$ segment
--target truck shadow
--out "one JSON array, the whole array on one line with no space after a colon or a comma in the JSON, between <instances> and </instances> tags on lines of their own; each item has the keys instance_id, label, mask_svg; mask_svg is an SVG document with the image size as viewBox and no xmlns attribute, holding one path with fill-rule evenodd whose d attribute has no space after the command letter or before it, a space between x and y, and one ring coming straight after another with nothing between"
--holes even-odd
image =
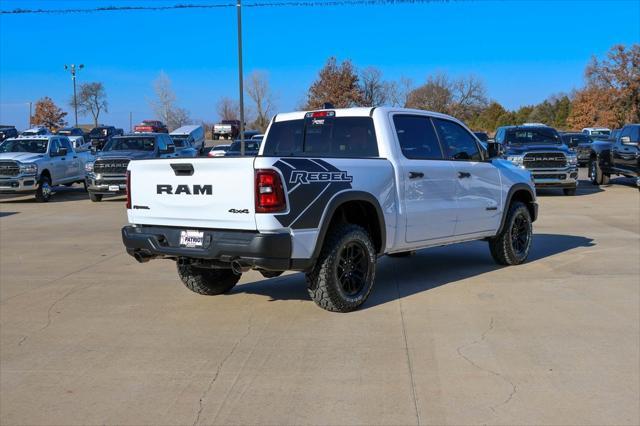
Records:
<instances>
[{"instance_id":1,"label":"truck shadow","mask_svg":"<svg viewBox=\"0 0 640 426\"><path fill-rule=\"evenodd\" d=\"M390 258L386 256L378 260L376 283L368 300L360 309L366 309L404 297L477 276L502 268L493 261L486 242L478 241L442 247L420 250L413 256L405 258ZM230 294L246 293L267 296L271 301L290 300L311 300L306 292L304 274L294 274L236 286ZM595 245L592 239L580 236L549 234L535 234L533 246L528 261L530 263L581 247L591 247Z\"/></svg>"},{"instance_id":2,"label":"truck shadow","mask_svg":"<svg viewBox=\"0 0 640 426\"><path fill-rule=\"evenodd\" d=\"M594 194L599 193L605 191L598 186L593 185L589 180L579 180L577 190L575 196L582 196ZM554 196L558 196L563 197L565 196L562 189L545 188L536 188L536 195L541 197Z\"/></svg>"},{"instance_id":3,"label":"truck shadow","mask_svg":"<svg viewBox=\"0 0 640 426\"><path fill-rule=\"evenodd\" d=\"M82 185L77 184L71 187L66 187L62 186L58 187L54 187L53 193L48 203L54 203L85 200L90 202L88 193L84 189ZM35 199L34 193L24 194L25 195L1 194L0 197L0 203L13 204L19 204L38 203ZM104 197L102 202L109 202L114 201L121 202L125 200L125 195L111 196Z\"/></svg>"}]
</instances>

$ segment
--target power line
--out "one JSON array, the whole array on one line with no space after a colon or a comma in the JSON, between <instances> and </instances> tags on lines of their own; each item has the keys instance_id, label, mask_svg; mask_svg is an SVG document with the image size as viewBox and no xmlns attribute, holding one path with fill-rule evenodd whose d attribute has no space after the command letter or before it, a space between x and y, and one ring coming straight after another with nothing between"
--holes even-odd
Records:
<instances>
[{"instance_id":1,"label":"power line","mask_svg":"<svg viewBox=\"0 0 640 426\"><path fill-rule=\"evenodd\" d=\"M130 6L108 6L89 8L44 9L26 9L18 8L10 10L0 10L0 15L50 14L85 13L107 12L130 11L161 11L185 9L220 9L236 7L236 3L227 2L223 3L193 4L179 4L164 6L146 6L142 5ZM479 1L477 0L327 0L323 1L319 0L277 0L261 2L256 1L243 3L243 7L250 8L273 7L327 7L360 6L397 5L407 4L448 3L466 1Z\"/></svg>"}]
</instances>

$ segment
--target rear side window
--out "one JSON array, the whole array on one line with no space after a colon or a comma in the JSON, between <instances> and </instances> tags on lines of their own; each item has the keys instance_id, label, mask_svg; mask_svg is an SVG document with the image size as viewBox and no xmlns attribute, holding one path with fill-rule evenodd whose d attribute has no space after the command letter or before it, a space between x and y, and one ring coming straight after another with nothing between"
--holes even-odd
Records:
<instances>
[{"instance_id":1,"label":"rear side window","mask_svg":"<svg viewBox=\"0 0 640 426\"><path fill-rule=\"evenodd\" d=\"M424 116L410 115L395 115L393 119L396 132L401 149L404 156L409 159L444 159L443 154L433 126L429 118Z\"/></svg>"},{"instance_id":2,"label":"rear side window","mask_svg":"<svg viewBox=\"0 0 640 426\"><path fill-rule=\"evenodd\" d=\"M273 123L265 142L264 156L301 156L357 158L364 157L379 157L373 121L370 117L330 117L301 119Z\"/></svg>"},{"instance_id":3,"label":"rear side window","mask_svg":"<svg viewBox=\"0 0 640 426\"><path fill-rule=\"evenodd\" d=\"M475 138L470 133L457 123L447 120L433 118L433 121L437 131L438 135L443 146L448 153L448 158L453 160L472 161L483 161Z\"/></svg>"}]
</instances>

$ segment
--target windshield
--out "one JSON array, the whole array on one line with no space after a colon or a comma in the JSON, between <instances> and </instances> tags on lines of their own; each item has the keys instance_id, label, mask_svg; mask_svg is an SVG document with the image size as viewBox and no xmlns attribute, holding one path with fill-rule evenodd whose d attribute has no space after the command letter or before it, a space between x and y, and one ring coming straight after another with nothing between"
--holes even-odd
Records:
<instances>
[{"instance_id":1,"label":"windshield","mask_svg":"<svg viewBox=\"0 0 640 426\"><path fill-rule=\"evenodd\" d=\"M186 142L188 138L188 136L171 136L172 139L176 148L182 148L187 146L187 144Z\"/></svg>"},{"instance_id":2,"label":"windshield","mask_svg":"<svg viewBox=\"0 0 640 426\"><path fill-rule=\"evenodd\" d=\"M505 144L534 144L538 143L547 144L561 144L561 140L556 130L552 128L519 128L506 131Z\"/></svg>"},{"instance_id":3,"label":"windshield","mask_svg":"<svg viewBox=\"0 0 640 426\"><path fill-rule=\"evenodd\" d=\"M104 147L103 151L154 151L155 143L155 138L143 137L127 137L125 138L114 138L109 142Z\"/></svg>"},{"instance_id":4,"label":"windshield","mask_svg":"<svg viewBox=\"0 0 640 426\"><path fill-rule=\"evenodd\" d=\"M0 153L21 152L30 153L45 154L47 151L48 139L29 139L27 140L15 139L13 140L7 140L0 144Z\"/></svg>"},{"instance_id":5,"label":"windshield","mask_svg":"<svg viewBox=\"0 0 640 426\"><path fill-rule=\"evenodd\" d=\"M260 147L260 146L259 142L249 141L245 141L245 151L258 151ZM230 147L228 150L230 152L240 152L241 150L241 142L239 141L235 141Z\"/></svg>"}]
</instances>

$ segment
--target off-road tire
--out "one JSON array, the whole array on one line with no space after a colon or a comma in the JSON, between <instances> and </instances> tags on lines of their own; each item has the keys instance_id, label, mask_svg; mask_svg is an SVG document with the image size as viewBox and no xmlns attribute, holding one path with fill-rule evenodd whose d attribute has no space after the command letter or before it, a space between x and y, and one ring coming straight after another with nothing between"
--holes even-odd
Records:
<instances>
[{"instance_id":1,"label":"off-road tire","mask_svg":"<svg viewBox=\"0 0 640 426\"><path fill-rule=\"evenodd\" d=\"M532 223L530 213L524 203L515 201L510 205L503 228L497 236L489 240L489 246L491 254L496 263L509 266L523 263L526 259L529 253L532 241ZM526 221L526 225L528 232L528 237L525 250L521 252L516 251L512 238L512 231L514 227L514 223L518 218L522 218Z\"/></svg>"},{"instance_id":2,"label":"off-road tire","mask_svg":"<svg viewBox=\"0 0 640 426\"><path fill-rule=\"evenodd\" d=\"M605 185L609 183L609 178L610 176L602 172L602 169L601 169L597 159L592 159L589 164L589 174L591 183L596 186L601 185Z\"/></svg>"},{"instance_id":3,"label":"off-road tire","mask_svg":"<svg viewBox=\"0 0 640 426\"><path fill-rule=\"evenodd\" d=\"M416 252L413 250L409 251L400 252L392 253L388 253L387 256L393 258L404 258L413 256Z\"/></svg>"},{"instance_id":4,"label":"off-road tire","mask_svg":"<svg viewBox=\"0 0 640 426\"><path fill-rule=\"evenodd\" d=\"M178 275L185 286L193 292L203 295L217 295L225 293L231 290L237 283L242 275L235 274L231 269L222 269L200 268L191 265L187 265L178 263L177 266Z\"/></svg>"},{"instance_id":5,"label":"off-road tire","mask_svg":"<svg viewBox=\"0 0 640 426\"><path fill-rule=\"evenodd\" d=\"M575 188L567 188L563 189L564 196L575 196L577 191L577 189Z\"/></svg>"},{"instance_id":6,"label":"off-road tire","mask_svg":"<svg viewBox=\"0 0 640 426\"><path fill-rule=\"evenodd\" d=\"M307 273L306 277L308 293L313 301L323 309L334 312L349 312L355 310L366 301L372 289L375 280L376 252L369 236L365 229L360 226L351 224L342 224L331 229L327 235L319 257L311 272ZM362 248L366 265L362 287L352 296L348 295L338 278L338 270L343 252L346 247L354 244Z\"/></svg>"},{"instance_id":7,"label":"off-road tire","mask_svg":"<svg viewBox=\"0 0 640 426\"><path fill-rule=\"evenodd\" d=\"M103 195L101 194L97 194L90 192L88 192L90 200L93 202L101 202L103 197Z\"/></svg>"},{"instance_id":8,"label":"off-road tire","mask_svg":"<svg viewBox=\"0 0 640 426\"><path fill-rule=\"evenodd\" d=\"M41 176L38 182L37 188L35 196L36 201L41 202L48 202L51 197L51 179L47 176Z\"/></svg>"}]
</instances>

